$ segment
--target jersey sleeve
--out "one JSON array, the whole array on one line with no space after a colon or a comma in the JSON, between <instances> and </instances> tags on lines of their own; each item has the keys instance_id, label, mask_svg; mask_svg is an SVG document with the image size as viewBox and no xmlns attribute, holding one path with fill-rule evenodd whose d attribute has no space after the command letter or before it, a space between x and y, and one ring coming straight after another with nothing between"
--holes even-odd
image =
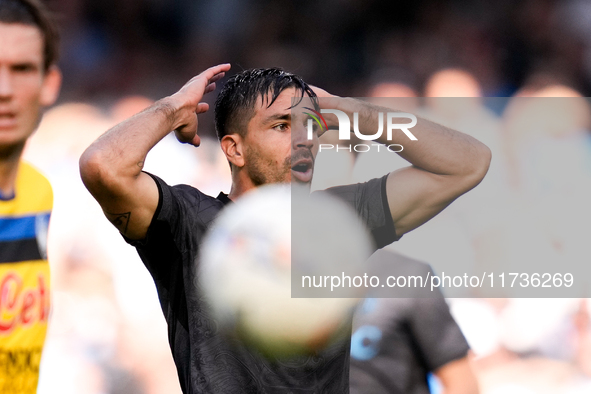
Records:
<instances>
[{"instance_id":1,"label":"jersey sleeve","mask_svg":"<svg viewBox=\"0 0 591 394\"><path fill-rule=\"evenodd\" d=\"M386 176L368 181L369 182L333 187L325 190L330 194L345 201L352 206L365 223L370 231L373 239L378 249L400 239L396 234L386 194Z\"/></svg>"},{"instance_id":2,"label":"jersey sleeve","mask_svg":"<svg viewBox=\"0 0 591 394\"><path fill-rule=\"evenodd\" d=\"M180 295L184 294L184 278L195 262L199 248L199 243L203 237L209 225L223 205L221 201L206 195L191 186L185 185L170 186L157 176L149 174L157 184L159 195L159 202L147 232L146 236L143 240L135 241L126 238L127 242L136 248L143 262L149 271L155 282L162 305L166 316L166 305L182 302Z\"/></svg>"},{"instance_id":3,"label":"jersey sleeve","mask_svg":"<svg viewBox=\"0 0 591 394\"><path fill-rule=\"evenodd\" d=\"M465 357L469 350L469 346L463 334L451 314L445 298L442 295L438 297L415 298L412 309L408 315L408 320L410 324L410 329L418 347L426 367L430 371L434 371L446 364L452 361Z\"/></svg>"}]
</instances>

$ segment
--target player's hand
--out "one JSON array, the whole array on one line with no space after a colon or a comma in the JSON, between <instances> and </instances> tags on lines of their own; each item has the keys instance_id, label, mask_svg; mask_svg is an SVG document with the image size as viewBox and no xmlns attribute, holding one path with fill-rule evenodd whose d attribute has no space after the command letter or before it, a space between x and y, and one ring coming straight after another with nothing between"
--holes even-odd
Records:
<instances>
[{"instance_id":1,"label":"player's hand","mask_svg":"<svg viewBox=\"0 0 591 394\"><path fill-rule=\"evenodd\" d=\"M340 97L329 93L325 90L313 85L309 85L311 89L315 92L319 100L319 105L321 109L338 109L339 100L343 100ZM338 119L335 115L331 114L324 114L323 116L325 121L327 122L328 129L338 129L339 126ZM324 130L318 135L320 136L328 130Z\"/></svg>"},{"instance_id":2,"label":"player's hand","mask_svg":"<svg viewBox=\"0 0 591 394\"><path fill-rule=\"evenodd\" d=\"M309 85L310 87L316 94L319 99L328 98L334 98L339 97L329 93L325 90L315 86L311 85Z\"/></svg>"},{"instance_id":3,"label":"player's hand","mask_svg":"<svg viewBox=\"0 0 591 394\"><path fill-rule=\"evenodd\" d=\"M207 69L187 82L180 90L168 98L168 104L172 107L173 113L173 127L176 136L179 141L185 143L189 143L195 146L199 146L201 138L197 135L198 121L197 115L205 112L209 109L209 105L201 101L204 95L216 89L216 81L220 80L230 68L230 64L222 64Z\"/></svg>"}]
</instances>

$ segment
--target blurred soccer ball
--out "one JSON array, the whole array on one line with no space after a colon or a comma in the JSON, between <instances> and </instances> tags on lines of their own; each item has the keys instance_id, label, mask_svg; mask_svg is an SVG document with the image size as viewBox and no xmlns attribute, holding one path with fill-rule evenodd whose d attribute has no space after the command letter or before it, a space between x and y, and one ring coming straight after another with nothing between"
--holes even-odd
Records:
<instances>
[{"instance_id":1,"label":"blurred soccer ball","mask_svg":"<svg viewBox=\"0 0 591 394\"><path fill-rule=\"evenodd\" d=\"M340 201L326 195L310 198L307 191L301 193L283 185L273 185L259 188L242 197L234 204L225 208L212 227L202 245L198 274L201 288L210 306L212 314L223 333L236 337L268 356L280 357L317 352L332 342L349 335L350 317L357 302L357 298L291 298L292 256L294 267L312 267L308 275L314 274L314 267L323 267L322 272L334 272L340 275L343 267L349 275L358 272L370 252L369 236L353 212ZM359 297L363 296L363 289L354 289Z\"/></svg>"}]
</instances>

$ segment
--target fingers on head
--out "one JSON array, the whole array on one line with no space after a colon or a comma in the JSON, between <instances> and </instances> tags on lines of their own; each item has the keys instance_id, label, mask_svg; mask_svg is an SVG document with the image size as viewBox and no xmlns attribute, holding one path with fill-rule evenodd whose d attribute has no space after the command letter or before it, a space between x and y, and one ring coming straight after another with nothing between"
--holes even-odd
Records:
<instances>
[{"instance_id":1,"label":"fingers on head","mask_svg":"<svg viewBox=\"0 0 591 394\"><path fill-rule=\"evenodd\" d=\"M219 80L225 76L225 72L220 72L212 77L209 81L211 83L213 83Z\"/></svg>"},{"instance_id":2,"label":"fingers on head","mask_svg":"<svg viewBox=\"0 0 591 394\"><path fill-rule=\"evenodd\" d=\"M175 130L175 134L177 138L180 142L187 143L191 142L195 135L197 130L197 115L193 114L186 124L180 127Z\"/></svg>"},{"instance_id":3,"label":"fingers on head","mask_svg":"<svg viewBox=\"0 0 591 394\"><path fill-rule=\"evenodd\" d=\"M201 113L206 112L209 108L209 104L203 102L198 104L195 112L198 114Z\"/></svg>"},{"instance_id":4,"label":"fingers on head","mask_svg":"<svg viewBox=\"0 0 591 394\"><path fill-rule=\"evenodd\" d=\"M208 79L210 79L229 70L231 66L227 63L228 64L222 64L214 66L206 70L206 74L208 77Z\"/></svg>"},{"instance_id":5,"label":"fingers on head","mask_svg":"<svg viewBox=\"0 0 591 394\"><path fill-rule=\"evenodd\" d=\"M187 132L186 132L179 130L175 130L175 134L178 141L183 143L187 143L191 142L194 136Z\"/></svg>"},{"instance_id":6,"label":"fingers on head","mask_svg":"<svg viewBox=\"0 0 591 394\"><path fill-rule=\"evenodd\" d=\"M211 92L215 90L216 86L215 82L213 82L206 86L204 92L207 93Z\"/></svg>"},{"instance_id":7,"label":"fingers on head","mask_svg":"<svg viewBox=\"0 0 591 394\"><path fill-rule=\"evenodd\" d=\"M195 135L192 140L191 143L192 145L196 146L196 147L200 145L201 141L200 137L198 136L200 135Z\"/></svg>"}]
</instances>

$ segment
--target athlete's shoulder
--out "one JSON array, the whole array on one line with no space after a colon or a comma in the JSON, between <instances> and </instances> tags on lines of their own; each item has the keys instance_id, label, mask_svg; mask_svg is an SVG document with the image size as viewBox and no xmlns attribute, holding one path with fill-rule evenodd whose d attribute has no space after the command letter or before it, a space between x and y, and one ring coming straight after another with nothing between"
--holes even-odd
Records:
<instances>
[{"instance_id":1,"label":"athlete's shoulder","mask_svg":"<svg viewBox=\"0 0 591 394\"><path fill-rule=\"evenodd\" d=\"M28 210L35 211L51 211L53 204L53 193L51 185L49 181L39 170L29 163L23 161L19 165L15 188L15 199L18 200L19 204Z\"/></svg>"},{"instance_id":2,"label":"athlete's shoulder","mask_svg":"<svg viewBox=\"0 0 591 394\"><path fill-rule=\"evenodd\" d=\"M178 197L182 198L187 202L192 205L199 205L203 204L208 205L218 205L223 206L224 204L217 198L213 196L207 194L203 192L196 187L184 184L181 184L170 187L171 192Z\"/></svg>"},{"instance_id":3,"label":"athlete's shoulder","mask_svg":"<svg viewBox=\"0 0 591 394\"><path fill-rule=\"evenodd\" d=\"M224 199L217 198L204 193L200 190L192 186L183 184L172 186L163 186L167 189L161 189L162 210L166 212L178 212L191 222L201 223L207 225L214 220L227 203Z\"/></svg>"},{"instance_id":4,"label":"athlete's shoulder","mask_svg":"<svg viewBox=\"0 0 591 394\"><path fill-rule=\"evenodd\" d=\"M51 192L51 185L49 181L45 175L41 171L31 164L25 161L22 161L19 166L19 169L17 177L17 182L21 182L33 185L37 188L43 188L43 189Z\"/></svg>"},{"instance_id":5,"label":"athlete's shoulder","mask_svg":"<svg viewBox=\"0 0 591 394\"><path fill-rule=\"evenodd\" d=\"M328 193L335 196L340 196L342 197L350 195L358 195L358 197L362 197L368 194L376 194L381 195L384 191L388 174L379 178L374 178L364 182L344 185L334 186L324 190L319 190L312 193Z\"/></svg>"},{"instance_id":6,"label":"athlete's shoulder","mask_svg":"<svg viewBox=\"0 0 591 394\"><path fill-rule=\"evenodd\" d=\"M193 186L185 184L170 185L167 181L156 175L145 171L145 173L151 177L155 182L158 188L160 198L166 200L170 197L174 199L179 199L185 201L194 202L202 200L215 199L215 198L208 195L200 191L200 190Z\"/></svg>"}]
</instances>

